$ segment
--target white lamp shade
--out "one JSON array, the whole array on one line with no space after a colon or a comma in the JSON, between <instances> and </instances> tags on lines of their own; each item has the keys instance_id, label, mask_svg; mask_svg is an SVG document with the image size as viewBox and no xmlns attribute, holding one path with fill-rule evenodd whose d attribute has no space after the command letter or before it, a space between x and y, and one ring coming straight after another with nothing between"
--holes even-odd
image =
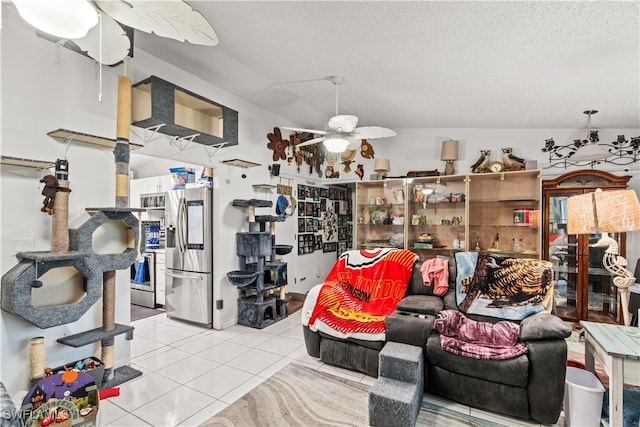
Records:
<instances>
[{"instance_id":1,"label":"white lamp shade","mask_svg":"<svg viewBox=\"0 0 640 427\"><path fill-rule=\"evenodd\" d=\"M441 155L441 160L446 161L453 161L458 160L459 153L458 148L458 140L447 140L442 142Z\"/></svg>"},{"instance_id":2,"label":"white lamp shade","mask_svg":"<svg viewBox=\"0 0 640 427\"><path fill-rule=\"evenodd\" d=\"M571 160L576 161L590 161L603 160L611 155L606 148L598 144L588 144L581 147L571 156Z\"/></svg>"},{"instance_id":3,"label":"white lamp shade","mask_svg":"<svg viewBox=\"0 0 640 427\"><path fill-rule=\"evenodd\" d=\"M325 139L323 143L328 151L332 153L340 153L344 152L349 144L349 142L347 139L339 137L330 137Z\"/></svg>"},{"instance_id":4,"label":"white lamp shade","mask_svg":"<svg viewBox=\"0 0 640 427\"><path fill-rule=\"evenodd\" d=\"M24 20L39 30L55 36L67 39L75 39L83 37L87 34L88 30L98 24L98 16L96 10L85 0L12 0L17 8L19 13Z\"/></svg>"},{"instance_id":5,"label":"white lamp shade","mask_svg":"<svg viewBox=\"0 0 640 427\"><path fill-rule=\"evenodd\" d=\"M375 159L374 166L374 171L378 173L384 173L389 171L390 169L390 163L389 159Z\"/></svg>"}]
</instances>

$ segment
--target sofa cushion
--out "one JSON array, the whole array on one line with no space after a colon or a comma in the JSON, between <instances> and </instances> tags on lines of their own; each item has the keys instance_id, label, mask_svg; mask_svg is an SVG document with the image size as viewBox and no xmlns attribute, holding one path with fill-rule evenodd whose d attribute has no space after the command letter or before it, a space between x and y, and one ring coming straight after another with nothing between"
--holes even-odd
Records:
<instances>
[{"instance_id":1,"label":"sofa cushion","mask_svg":"<svg viewBox=\"0 0 640 427\"><path fill-rule=\"evenodd\" d=\"M541 313L536 315L530 316L522 321L520 327L520 340L525 341L553 339L564 339L571 335L571 329L558 317L554 315L546 313Z\"/></svg>"},{"instance_id":2,"label":"sofa cushion","mask_svg":"<svg viewBox=\"0 0 640 427\"><path fill-rule=\"evenodd\" d=\"M375 341L361 340L353 338L339 338L332 336L320 331L319 334L323 339L327 339L335 341L347 342L355 344L364 347L379 351L383 348L386 341Z\"/></svg>"},{"instance_id":3,"label":"sofa cushion","mask_svg":"<svg viewBox=\"0 0 640 427\"><path fill-rule=\"evenodd\" d=\"M519 387L524 387L528 384L529 366L529 362L526 353L510 359L500 360L484 360L461 356L453 354L444 350L440 344L440 336L436 334L429 337L427 344L427 355L428 363L454 373L498 383Z\"/></svg>"},{"instance_id":4,"label":"sofa cushion","mask_svg":"<svg viewBox=\"0 0 640 427\"><path fill-rule=\"evenodd\" d=\"M396 306L396 311L403 311L412 313L436 315L438 313L444 308L444 304L442 298L436 296L420 295L408 295L398 302Z\"/></svg>"},{"instance_id":5,"label":"sofa cushion","mask_svg":"<svg viewBox=\"0 0 640 427\"><path fill-rule=\"evenodd\" d=\"M434 290L433 286L427 286L424 284L421 272L422 261L419 260L415 262L411 277L407 291L407 295L423 295L434 296L433 290ZM449 260L449 289L455 289L456 267L455 259L452 257L439 256L437 257Z\"/></svg>"}]
</instances>

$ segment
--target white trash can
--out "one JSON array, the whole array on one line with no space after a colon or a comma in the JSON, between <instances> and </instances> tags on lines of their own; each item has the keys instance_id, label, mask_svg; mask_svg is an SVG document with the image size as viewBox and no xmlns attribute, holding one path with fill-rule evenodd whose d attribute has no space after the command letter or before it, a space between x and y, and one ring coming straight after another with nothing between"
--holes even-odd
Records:
<instances>
[{"instance_id":1,"label":"white trash can","mask_svg":"<svg viewBox=\"0 0 640 427\"><path fill-rule=\"evenodd\" d=\"M605 389L599 380L592 372L582 369L567 366L566 375L564 397L564 414L565 426L574 427L597 427L600 425L603 397Z\"/></svg>"}]
</instances>

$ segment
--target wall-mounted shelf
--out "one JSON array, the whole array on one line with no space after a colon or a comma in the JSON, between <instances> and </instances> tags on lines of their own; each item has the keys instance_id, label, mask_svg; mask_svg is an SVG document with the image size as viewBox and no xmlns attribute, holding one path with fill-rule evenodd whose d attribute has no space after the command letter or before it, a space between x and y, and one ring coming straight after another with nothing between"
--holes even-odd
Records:
<instances>
[{"instance_id":1,"label":"wall-mounted shelf","mask_svg":"<svg viewBox=\"0 0 640 427\"><path fill-rule=\"evenodd\" d=\"M2 155L0 158L0 164L4 164L16 166L27 167L39 169L46 169L55 167L55 162L37 160L29 159L7 156Z\"/></svg>"},{"instance_id":2,"label":"wall-mounted shelf","mask_svg":"<svg viewBox=\"0 0 640 427\"><path fill-rule=\"evenodd\" d=\"M116 139L108 138L79 132L60 128L47 133L48 136L62 141L63 142L75 141L114 149L116 143ZM130 149L142 148L144 145L129 142Z\"/></svg>"},{"instance_id":3,"label":"wall-mounted shelf","mask_svg":"<svg viewBox=\"0 0 640 427\"><path fill-rule=\"evenodd\" d=\"M238 115L237 111L208 99L154 76L150 77L132 86L132 125L144 128L157 127L158 132L179 138L182 144L186 141L198 143L207 146L229 146L238 145ZM184 145L179 145L180 150L184 149Z\"/></svg>"},{"instance_id":4,"label":"wall-mounted shelf","mask_svg":"<svg viewBox=\"0 0 640 427\"><path fill-rule=\"evenodd\" d=\"M254 167L261 166L261 164L249 161L238 159L232 159L228 160L225 160L221 163L231 166L243 168L249 168Z\"/></svg>"}]
</instances>

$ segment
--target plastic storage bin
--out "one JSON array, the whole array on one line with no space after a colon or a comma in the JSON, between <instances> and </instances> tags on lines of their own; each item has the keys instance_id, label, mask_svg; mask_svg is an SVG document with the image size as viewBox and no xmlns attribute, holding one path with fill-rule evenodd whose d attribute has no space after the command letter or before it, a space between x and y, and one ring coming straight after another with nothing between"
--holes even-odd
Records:
<instances>
[{"instance_id":1,"label":"plastic storage bin","mask_svg":"<svg viewBox=\"0 0 640 427\"><path fill-rule=\"evenodd\" d=\"M564 401L564 412L565 426L598 427L600 424L603 397L605 389L598 379L592 372L577 368L571 367L567 367L565 384Z\"/></svg>"}]
</instances>

